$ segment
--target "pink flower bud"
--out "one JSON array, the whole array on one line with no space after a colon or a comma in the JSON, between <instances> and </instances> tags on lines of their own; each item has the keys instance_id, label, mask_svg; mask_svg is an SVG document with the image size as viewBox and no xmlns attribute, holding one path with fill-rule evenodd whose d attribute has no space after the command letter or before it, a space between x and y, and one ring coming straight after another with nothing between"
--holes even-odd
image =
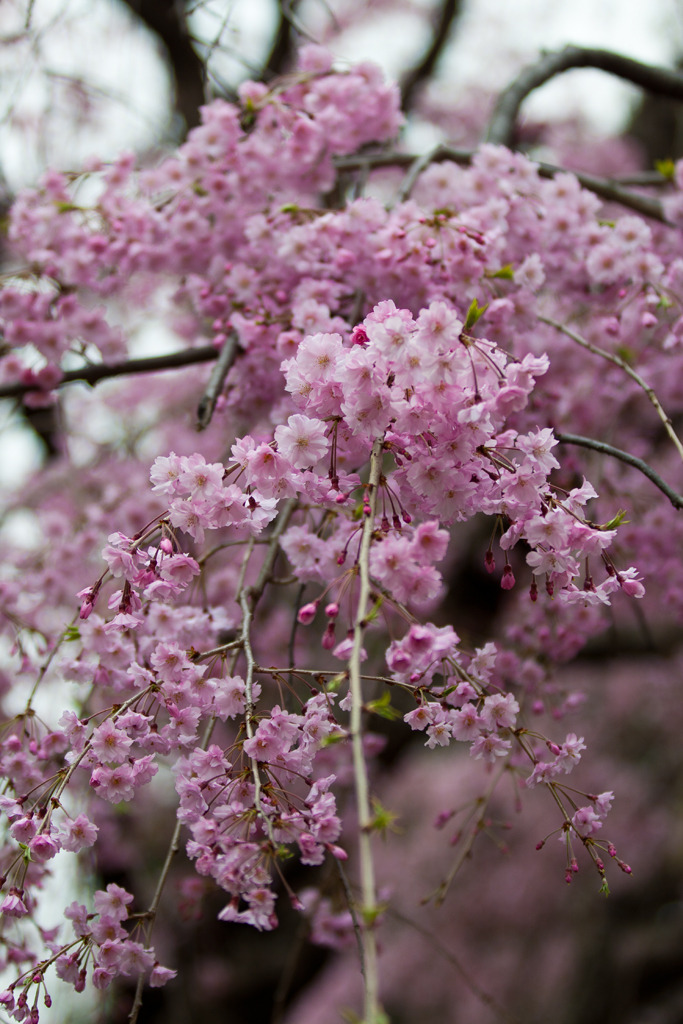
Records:
<instances>
[{"instance_id":1,"label":"pink flower bud","mask_svg":"<svg viewBox=\"0 0 683 1024\"><path fill-rule=\"evenodd\" d=\"M505 590L509 590L513 588L515 584L515 578L512 569L510 565L506 565L503 570L503 574L501 580L501 588Z\"/></svg>"},{"instance_id":2,"label":"pink flower bud","mask_svg":"<svg viewBox=\"0 0 683 1024\"><path fill-rule=\"evenodd\" d=\"M645 593L645 589L642 583L636 580L630 579L625 579L621 584L622 589L627 595L642 599Z\"/></svg>"},{"instance_id":3,"label":"pink flower bud","mask_svg":"<svg viewBox=\"0 0 683 1024\"><path fill-rule=\"evenodd\" d=\"M298 622L303 625L309 625L313 620L317 612L318 602L310 602L300 608L297 617Z\"/></svg>"},{"instance_id":4,"label":"pink flower bud","mask_svg":"<svg viewBox=\"0 0 683 1024\"><path fill-rule=\"evenodd\" d=\"M335 645L335 629L334 622L330 621L327 626L322 639L322 647L326 650L331 650Z\"/></svg>"}]
</instances>

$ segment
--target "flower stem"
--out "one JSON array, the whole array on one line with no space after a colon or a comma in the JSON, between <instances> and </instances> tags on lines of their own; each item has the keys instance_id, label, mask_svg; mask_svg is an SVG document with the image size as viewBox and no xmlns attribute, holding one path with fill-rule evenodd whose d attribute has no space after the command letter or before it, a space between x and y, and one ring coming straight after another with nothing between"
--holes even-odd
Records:
<instances>
[{"instance_id":1,"label":"flower stem","mask_svg":"<svg viewBox=\"0 0 683 1024\"><path fill-rule=\"evenodd\" d=\"M355 787L359 829L359 850L362 902L361 914L363 922L362 937L365 987L364 1024L374 1024L380 1017L376 940L373 923L377 913L375 878L371 841L372 819L369 795L368 775L363 746L362 716L363 702L361 670L361 653L370 593L369 554L374 526L378 487L381 475L383 438L377 438L372 447L368 488L369 510L364 521L358 561L360 588L354 627L354 642L349 664L350 693L352 701L350 719Z\"/></svg>"}]
</instances>

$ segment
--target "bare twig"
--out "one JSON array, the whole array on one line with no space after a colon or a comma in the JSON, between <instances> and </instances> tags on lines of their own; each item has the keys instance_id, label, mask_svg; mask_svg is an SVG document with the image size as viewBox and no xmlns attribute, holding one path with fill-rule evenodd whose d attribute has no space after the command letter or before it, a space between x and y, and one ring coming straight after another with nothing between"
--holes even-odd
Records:
<instances>
[{"instance_id":1,"label":"bare twig","mask_svg":"<svg viewBox=\"0 0 683 1024\"><path fill-rule=\"evenodd\" d=\"M488 126L486 137L487 141L513 148L515 140L515 126L521 104L530 93L561 73L574 68L596 68L631 82L652 93L683 100L683 75L677 72L645 64L606 50L568 46L560 51L546 53L536 62L523 70L500 95Z\"/></svg>"},{"instance_id":2,"label":"bare twig","mask_svg":"<svg viewBox=\"0 0 683 1024\"><path fill-rule=\"evenodd\" d=\"M675 432L671 421L653 390L639 374L622 358L591 343L566 326L549 318L539 316L539 320L561 332L588 351L616 365L635 381L638 386L642 389L653 406L667 433L683 461L683 445Z\"/></svg>"},{"instance_id":3,"label":"bare twig","mask_svg":"<svg viewBox=\"0 0 683 1024\"><path fill-rule=\"evenodd\" d=\"M199 430L205 429L210 424L217 401L228 373L234 362L238 351L238 335L233 329L225 339L216 363L212 370L208 384L198 406L197 413L197 425Z\"/></svg>"},{"instance_id":4,"label":"bare twig","mask_svg":"<svg viewBox=\"0 0 683 1024\"><path fill-rule=\"evenodd\" d=\"M572 434L560 433L555 431L554 436L559 442L588 448L615 458L637 469L655 484L660 491L665 494L673 506L678 510L683 509L683 496L674 491L646 462L633 455L604 442Z\"/></svg>"},{"instance_id":5,"label":"bare twig","mask_svg":"<svg viewBox=\"0 0 683 1024\"><path fill-rule=\"evenodd\" d=\"M64 373L57 387L80 381L93 385L101 380L119 376L163 371L215 360L218 356L218 350L212 346L203 346L197 348L178 351L160 356L132 359L119 363L90 365ZM21 397L30 392L41 391L35 384L14 383L0 386L0 398Z\"/></svg>"},{"instance_id":6,"label":"bare twig","mask_svg":"<svg viewBox=\"0 0 683 1024\"><path fill-rule=\"evenodd\" d=\"M486 1006L502 1020L512 1024L521 1024L519 1018L513 1015L492 996L484 990L473 980L471 970L464 967L461 962L436 936L432 930L424 927L411 918L393 908L388 908L387 915L415 930L430 944L435 951L454 967L466 987L482 1004ZM525 1023L529 1024L529 1018L525 1016Z\"/></svg>"},{"instance_id":7,"label":"bare twig","mask_svg":"<svg viewBox=\"0 0 683 1024\"><path fill-rule=\"evenodd\" d=\"M446 876L433 893L423 899L424 904L434 898L436 906L440 906L443 902L450 886L457 873L470 853L484 821L490 800L507 766L507 761L503 761L492 774L491 780L484 793L478 798L476 806L478 810L473 824L470 829L467 837L462 843L453 863Z\"/></svg>"}]
</instances>

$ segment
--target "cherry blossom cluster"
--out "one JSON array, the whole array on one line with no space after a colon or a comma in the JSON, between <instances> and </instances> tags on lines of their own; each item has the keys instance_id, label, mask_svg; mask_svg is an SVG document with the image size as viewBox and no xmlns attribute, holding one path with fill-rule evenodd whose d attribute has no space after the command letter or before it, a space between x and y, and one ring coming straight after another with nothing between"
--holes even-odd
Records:
<instances>
[{"instance_id":1,"label":"cherry blossom cluster","mask_svg":"<svg viewBox=\"0 0 683 1024\"><path fill-rule=\"evenodd\" d=\"M421 172L408 199L386 202L395 179L370 174L376 195L326 201L338 178L334 159L394 139L401 125L397 91L367 65L337 73L316 47L304 49L300 71L277 83L244 85L237 104L215 102L177 153L138 173L131 156L74 175L51 173L12 208L10 236L19 263L0 291L3 332L2 381L30 386L26 405L51 405L64 373L98 360L118 362L134 354L139 308L163 321L187 349L211 342L219 354L236 338L236 353L210 429L199 439L190 420L205 380L194 370L169 383L120 383L100 405L118 425L131 460L103 446L89 459L70 452L25 493L41 540L9 557L0 586L11 672L0 679L5 711L1 750L3 963L24 971L0 1000L15 1020L35 1019L47 967L79 989L89 975L97 988L141 972L160 985L174 973L159 966L149 937L154 915L116 885L94 893L94 914L78 903L67 909L75 941L36 925L40 953L24 938L56 854L96 852L108 805L149 806L151 789L173 774L184 847L197 872L229 895L220 919L272 929L282 863L293 854L308 867L348 856L338 797L360 772L358 750L373 751L361 714L393 714L389 698L397 688L414 707L397 715L432 748L463 740L483 766L504 765L529 789L545 784L564 811L559 838L583 843L604 878L603 851L616 858L612 844L597 839L612 793L583 796L563 785L586 745L574 732L557 744L529 725L530 716L574 710L580 697L556 691L553 670L605 626L602 611L616 594L644 598L640 571L669 610L683 611L680 564L670 555L683 535L682 522L653 502L652 481L616 460L600 468L600 499L585 460L558 447L563 431L608 438L673 480L680 469L671 426L683 410L683 263L677 231L619 211L608 221L599 201L565 173L547 181L529 158L482 145L466 168L446 161ZM436 612L453 562L468 545L502 589L510 619L494 643L469 644ZM348 934L349 919L303 890L291 902L311 909L321 935ZM75 394L64 399L65 419L75 442L90 398ZM38 706L57 686L71 688L59 708ZM13 687L29 695L18 714ZM371 684L382 696L362 697Z\"/></svg>"}]
</instances>

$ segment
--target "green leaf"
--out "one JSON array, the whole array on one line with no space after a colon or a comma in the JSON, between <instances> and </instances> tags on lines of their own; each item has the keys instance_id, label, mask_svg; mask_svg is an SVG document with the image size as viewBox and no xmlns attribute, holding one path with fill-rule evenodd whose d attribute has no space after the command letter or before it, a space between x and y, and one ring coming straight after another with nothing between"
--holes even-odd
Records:
<instances>
[{"instance_id":1,"label":"green leaf","mask_svg":"<svg viewBox=\"0 0 683 1024\"><path fill-rule=\"evenodd\" d=\"M668 180L673 180L675 172L675 162L669 158L668 159L656 160L654 165L656 170L665 178Z\"/></svg>"},{"instance_id":2,"label":"green leaf","mask_svg":"<svg viewBox=\"0 0 683 1024\"><path fill-rule=\"evenodd\" d=\"M337 692L341 686L348 677L346 671L343 671L331 678L325 685L325 690L329 692Z\"/></svg>"},{"instance_id":3,"label":"green leaf","mask_svg":"<svg viewBox=\"0 0 683 1024\"><path fill-rule=\"evenodd\" d=\"M383 603L384 599L380 594L376 599L371 609L367 613L364 620L365 624L367 624L375 620Z\"/></svg>"},{"instance_id":4,"label":"green leaf","mask_svg":"<svg viewBox=\"0 0 683 1024\"><path fill-rule=\"evenodd\" d=\"M348 734L343 731L338 731L330 734L322 739L321 746L323 748L330 746L348 739Z\"/></svg>"},{"instance_id":5,"label":"green leaf","mask_svg":"<svg viewBox=\"0 0 683 1024\"><path fill-rule=\"evenodd\" d=\"M63 636L65 642L74 642L80 640L80 633L79 628L74 624L70 624L65 630Z\"/></svg>"},{"instance_id":6,"label":"green leaf","mask_svg":"<svg viewBox=\"0 0 683 1024\"><path fill-rule=\"evenodd\" d=\"M624 362L631 365L635 362L635 353L629 347L620 345L616 348L616 353L622 360Z\"/></svg>"},{"instance_id":7,"label":"green leaf","mask_svg":"<svg viewBox=\"0 0 683 1024\"><path fill-rule=\"evenodd\" d=\"M395 832L400 831L395 824L398 819L398 815L384 807L378 799L374 797L372 799L372 807L374 815L370 827L372 830L380 832L384 838L388 830Z\"/></svg>"},{"instance_id":8,"label":"green leaf","mask_svg":"<svg viewBox=\"0 0 683 1024\"><path fill-rule=\"evenodd\" d=\"M390 721L396 720L402 717L401 712L391 706L390 700L391 700L389 692L387 690L381 697L366 704L366 710Z\"/></svg>"},{"instance_id":9,"label":"green leaf","mask_svg":"<svg viewBox=\"0 0 683 1024\"><path fill-rule=\"evenodd\" d=\"M471 302L467 315L464 327L464 331L468 331L473 327L483 314L488 307L488 303L480 307L476 298Z\"/></svg>"},{"instance_id":10,"label":"green leaf","mask_svg":"<svg viewBox=\"0 0 683 1024\"><path fill-rule=\"evenodd\" d=\"M503 266L497 271L487 271L485 275L487 278L494 279L494 278L512 280L514 275L514 269L512 265L508 263ZM483 307L481 313L485 308L487 307Z\"/></svg>"},{"instance_id":11,"label":"green leaf","mask_svg":"<svg viewBox=\"0 0 683 1024\"><path fill-rule=\"evenodd\" d=\"M625 519L627 512L626 510L620 509L612 519L606 523L598 525L596 528L603 531L613 530L624 523L628 523L629 521Z\"/></svg>"}]
</instances>

